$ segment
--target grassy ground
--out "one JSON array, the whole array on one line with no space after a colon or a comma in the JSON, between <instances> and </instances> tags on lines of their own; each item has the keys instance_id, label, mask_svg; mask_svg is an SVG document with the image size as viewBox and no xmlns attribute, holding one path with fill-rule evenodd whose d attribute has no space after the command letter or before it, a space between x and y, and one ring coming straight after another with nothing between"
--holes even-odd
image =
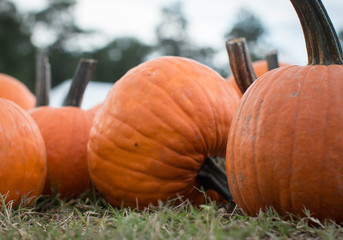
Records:
<instances>
[{"instance_id":1,"label":"grassy ground","mask_svg":"<svg viewBox=\"0 0 343 240\"><path fill-rule=\"evenodd\" d=\"M10 203L5 207L0 208L0 239L343 239L343 228L332 222L321 223L310 217L302 218L292 218L292 220L283 220L274 212L261 213L256 217L245 216L242 212L231 204L219 206L213 201L196 209L186 202L176 206L172 206L168 203L145 211L139 211L132 209L116 209L107 204L104 199L87 194L77 200L61 201L57 197L49 198L40 198L34 206L11 208Z\"/></svg>"}]
</instances>

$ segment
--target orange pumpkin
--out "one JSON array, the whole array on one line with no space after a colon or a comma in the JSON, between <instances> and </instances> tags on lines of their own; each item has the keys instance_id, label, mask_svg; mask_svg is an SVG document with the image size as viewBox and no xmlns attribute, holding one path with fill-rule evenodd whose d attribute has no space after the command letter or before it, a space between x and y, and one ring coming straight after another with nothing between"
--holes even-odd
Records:
<instances>
[{"instance_id":1,"label":"orange pumpkin","mask_svg":"<svg viewBox=\"0 0 343 240\"><path fill-rule=\"evenodd\" d=\"M272 206L281 214L291 213L304 216L304 208L308 209L314 216L320 219L332 219L339 222L343 222L343 116L342 112L343 104L343 65L342 53L336 33L321 1L317 0L290 0L297 12L304 32L309 61L307 66L291 66L272 70L255 81L243 96L231 126L228 143L227 154L227 173L229 185L235 201L247 214L254 215L261 209Z\"/></svg>"},{"instance_id":2,"label":"orange pumpkin","mask_svg":"<svg viewBox=\"0 0 343 240\"><path fill-rule=\"evenodd\" d=\"M13 201L15 206L24 197L30 200L40 195L43 189L45 179L47 171L46 158L46 151L43 139L36 124L27 112L11 101L4 99L0 99L0 141L1 145L0 160L0 194L6 197L5 202Z\"/></svg>"},{"instance_id":3,"label":"orange pumpkin","mask_svg":"<svg viewBox=\"0 0 343 240\"><path fill-rule=\"evenodd\" d=\"M234 89L239 97L242 97L242 92L238 86L236 81L234 77L232 76L231 76L227 78L227 84L229 87L230 88Z\"/></svg>"},{"instance_id":4,"label":"orange pumpkin","mask_svg":"<svg viewBox=\"0 0 343 240\"><path fill-rule=\"evenodd\" d=\"M132 69L118 81L114 85L97 113L91 130L88 148L88 160L90 175L96 187L113 206L127 206L143 208L151 204L157 204L158 200L165 201L179 196L190 199L197 203L202 202L204 197L195 187L200 187L197 176L204 163L209 162L208 156L224 156L228 132L233 114L238 104L239 97L235 91L227 86L224 79L211 69L193 60L177 57L162 57L144 63ZM223 189L228 192L228 186L224 182ZM216 170L214 175L221 175ZM223 172L225 182L227 177Z\"/></svg>"},{"instance_id":5,"label":"orange pumpkin","mask_svg":"<svg viewBox=\"0 0 343 240\"><path fill-rule=\"evenodd\" d=\"M89 111L85 111L80 108L82 97L87 84L90 79L91 73L84 74L86 72L93 71L95 66L95 62L91 60L82 60L73 80L71 88L63 107L57 108L46 106L39 107L29 112L38 125L44 139L46 145L48 158L48 173L44 190L44 193L50 194L52 189L59 193L62 198L67 198L76 196L84 192L92 186L89 178L87 162L87 143L95 112Z\"/></svg>"},{"instance_id":6,"label":"orange pumpkin","mask_svg":"<svg viewBox=\"0 0 343 240\"><path fill-rule=\"evenodd\" d=\"M35 107L36 99L35 97L25 85L21 82L13 77L10 76L6 74L0 73L0 98L4 98L10 100L14 102L24 109L27 110Z\"/></svg>"},{"instance_id":7,"label":"orange pumpkin","mask_svg":"<svg viewBox=\"0 0 343 240\"><path fill-rule=\"evenodd\" d=\"M87 158L87 145L89 134L93 119L94 114L74 106L67 106L59 108L55 108L47 106L41 106L29 112L38 125L46 145L48 157L48 173L44 190L44 193L51 194L51 187L63 197L70 197L78 195L86 191L91 186L88 173Z\"/></svg>"}]
</instances>

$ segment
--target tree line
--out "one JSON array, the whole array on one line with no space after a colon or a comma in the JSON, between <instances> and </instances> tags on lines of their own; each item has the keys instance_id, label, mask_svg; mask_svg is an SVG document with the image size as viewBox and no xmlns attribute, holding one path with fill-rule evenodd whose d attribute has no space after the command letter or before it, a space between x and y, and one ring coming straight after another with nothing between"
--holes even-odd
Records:
<instances>
[{"instance_id":1,"label":"tree line","mask_svg":"<svg viewBox=\"0 0 343 240\"><path fill-rule=\"evenodd\" d=\"M42 10L30 12L20 12L11 0L0 0L0 71L14 76L23 82L33 91L35 83L35 57L37 49L32 40L35 29L39 28L48 30L50 42L46 48L51 65L52 87L67 79L71 78L80 58L93 58L99 61L93 79L97 81L114 82L124 75L128 70L151 57L167 55L188 57L210 66L224 76L229 73L228 66L216 66L213 61L218 49L208 46L197 46L188 34L188 21L184 13L180 1L161 8L161 21L156 25L155 32L156 44L147 44L134 37L117 37L103 47L86 52L74 46L75 39L90 36L95 32L85 30L78 27L75 22L73 10L77 0L49 0L46 7ZM223 44L226 39L234 37L246 37L253 61L263 58L264 49L261 45L261 41L266 32L265 26L259 18L245 8L237 14L236 21L228 30L223 38ZM343 31L339 34L343 39Z\"/></svg>"}]
</instances>

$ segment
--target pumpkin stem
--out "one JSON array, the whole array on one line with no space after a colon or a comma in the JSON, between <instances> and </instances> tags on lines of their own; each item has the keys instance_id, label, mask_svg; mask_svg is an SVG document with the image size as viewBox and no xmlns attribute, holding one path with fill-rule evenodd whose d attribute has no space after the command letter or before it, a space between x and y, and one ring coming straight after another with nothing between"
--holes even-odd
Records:
<instances>
[{"instance_id":1,"label":"pumpkin stem","mask_svg":"<svg viewBox=\"0 0 343 240\"><path fill-rule=\"evenodd\" d=\"M69 91L63 103L63 106L69 106L80 107L81 105L82 99L87 85L90 80L95 68L97 61L93 59L81 59L75 72L73 78Z\"/></svg>"},{"instance_id":2,"label":"pumpkin stem","mask_svg":"<svg viewBox=\"0 0 343 240\"><path fill-rule=\"evenodd\" d=\"M197 175L197 180L200 185L206 190L207 190L211 189L216 191L217 192L228 201L232 201L233 199L229 189L228 184L226 173L220 168L219 168L211 157L207 157Z\"/></svg>"},{"instance_id":3,"label":"pumpkin stem","mask_svg":"<svg viewBox=\"0 0 343 240\"><path fill-rule=\"evenodd\" d=\"M230 66L235 80L238 86L243 94L248 88L257 78L253 68L251 59L248 47L245 38L235 38L230 40L226 41L226 47L229 57Z\"/></svg>"},{"instance_id":4,"label":"pumpkin stem","mask_svg":"<svg viewBox=\"0 0 343 240\"><path fill-rule=\"evenodd\" d=\"M308 56L308 65L334 65L332 64L342 65L343 63L341 46L339 42L339 39L325 8L320 0L291 0L292 5L296 11L301 24L305 39L307 52Z\"/></svg>"},{"instance_id":5,"label":"pumpkin stem","mask_svg":"<svg viewBox=\"0 0 343 240\"><path fill-rule=\"evenodd\" d=\"M35 88L36 100L36 107L43 106L48 106L49 104L49 94L51 82L51 74L50 65L46 52L42 51L38 51L36 55L36 84Z\"/></svg>"},{"instance_id":6,"label":"pumpkin stem","mask_svg":"<svg viewBox=\"0 0 343 240\"><path fill-rule=\"evenodd\" d=\"M278 57L278 53L275 49L274 51L271 51L266 54L266 59L268 67L268 69L269 71L275 69L279 67Z\"/></svg>"}]
</instances>

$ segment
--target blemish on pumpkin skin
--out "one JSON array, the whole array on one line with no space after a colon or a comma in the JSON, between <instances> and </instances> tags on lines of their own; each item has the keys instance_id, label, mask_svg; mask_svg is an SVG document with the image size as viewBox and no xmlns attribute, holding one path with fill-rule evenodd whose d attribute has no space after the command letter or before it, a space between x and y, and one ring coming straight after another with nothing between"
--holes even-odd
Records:
<instances>
[{"instance_id":1,"label":"blemish on pumpkin skin","mask_svg":"<svg viewBox=\"0 0 343 240\"><path fill-rule=\"evenodd\" d=\"M298 96L300 89L301 86L299 82L298 85L298 90L291 95L291 97L295 97Z\"/></svg>"},{"instance_id":2,"label":"blemish on pumpkin skin","mask_svg":"<svg viewBox=\"0 0 343 240\"><path fill-rule=\"evenodd\" d=\"M295 92L291 95L291 97L295 97L299 95L297 94L300 92L297 91Z\"/></svg>"},{"instance_id":3,"label":"blemish on pumpkin skin","mask_svg":"<svg viewBox=\"0 0 343 240\"><path fill-rule=\"evenodd\" d=\"M245 181L244 180L243 175L241 173L240 178L241 182Z\"/></svg>"},{"instance_id":4,"label":"blemish on pumpkin skin","mask_svg":"<svg viewBox=\"0 0 343 240\"><path fill-rule=\"evenodd\" d=\"M150 69L148 72L150 76L151 76L155 75L156 71L155 69Z\"/></svg>"},{"instance_id":5,"label":"blemish on pumpkin skin","mask_svg":"<svg viewBox=\"0 0 343 240\"><path fill-rule=\"evenodd\" d=\"M247 124L249 125L251 118L250 114L247 119Z\"/></svg>"},{"instance_id":6,"label":"blemish on pumpkin skin","mask_svg":"<svg viewBox=\"0 0 343 240\"><path fill-rule=\"evenodd\" d=\"M138 147L138 143L135 143L134 146L137 147Z\"/></svg>"},{"instance_id":7,"label":"blemish on pumpkin skin","mask_svg":"<svg viewBox=\"0 0 343 240\"><path fill-rule=\"evenodd\" d=\"M151 78L153 78L156 73L156 70L154 69L147 69L146 73L145 77L146 75L146 78L151 80Z\"/></svg>"}]
</instances>

